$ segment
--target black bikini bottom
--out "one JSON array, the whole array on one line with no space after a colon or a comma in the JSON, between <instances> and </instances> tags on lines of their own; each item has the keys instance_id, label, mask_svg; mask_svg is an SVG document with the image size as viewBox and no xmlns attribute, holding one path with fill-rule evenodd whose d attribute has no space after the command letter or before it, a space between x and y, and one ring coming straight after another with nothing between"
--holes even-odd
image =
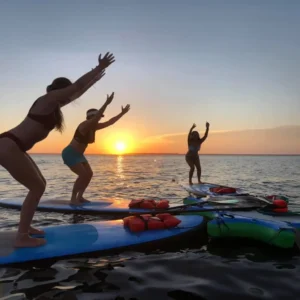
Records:
<instances>
[{"instance_id":1,"label":"black bikini bottom","mask_svg":"<svg viewBox=\"0 0 300 300\"><path fill-rule=\"evenodd\" d=\"M23 144L16 136L9 132L5 132L1 134L0 135L0 139L3 138L8 138L14 141L20 149L22 152L26 152L27 151Z\"/></svg>"}]
</instances>

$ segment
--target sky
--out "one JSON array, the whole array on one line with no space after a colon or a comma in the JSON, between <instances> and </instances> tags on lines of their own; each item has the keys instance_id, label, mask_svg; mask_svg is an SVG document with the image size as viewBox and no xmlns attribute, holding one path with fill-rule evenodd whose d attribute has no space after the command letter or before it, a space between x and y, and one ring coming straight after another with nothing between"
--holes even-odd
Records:
<instances>
[{"instance_id":1,"label":"sky","mask_svg":"<svg viewBox=\"0 0 300 300\"><path fill-rule=\"evenodd\" d=\"M0 70L1 132L17 125L23 120L33 102L45 92L46 87L55 77L65 76L74 81L96 66L99 53L113 52L117 61L107 69L105 77L81 97L63 109L66 127L63 134L53 131L46 140L39 143L32 149L31 153L59 153L70 142L78 124L84 120L86 110L90 108L100 108L109 93L115 91L115 99L106 111L104 121L119 113L122 105L131 104L131 110L114 125L98 132L95 144L89 146L87 153L118 153L115 143L125 143L125 152L160 153L183 153L187 152L186 137L190 128L194 122L202 136L205 131L205 122L210 122L210 133L200 153L269 154L300 154L300 17L300 2L296 0L285 1L269 0L226 0L189 0L185 1L171 0L158 1L116 0L106 1L94 0L80 1L76 0L52 1L15 0L11 1L1 1L0 18Z\"/></svg>"}]
</instances>

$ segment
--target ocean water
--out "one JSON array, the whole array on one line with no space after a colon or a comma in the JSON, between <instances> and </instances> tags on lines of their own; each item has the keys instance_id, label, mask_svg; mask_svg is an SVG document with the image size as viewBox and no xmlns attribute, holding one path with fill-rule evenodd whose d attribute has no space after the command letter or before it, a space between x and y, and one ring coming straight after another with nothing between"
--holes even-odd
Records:
<instances>
[{"instance_id":1,"label":"ocean water","mask_svg":"<svg viewBox=\"0 0 300 300\"><path fill-rule=\"evenodd\" d=\"M112 256L85 257L58 261L51 265L26 268L0 268L0 297L8 296L12 299L137 299L223 299L227 297L233 299L300 299L300 256L298 251L278 251L258 243L238 240L227 243L215 243L197 247L194 243L180 245L170 252L157 251L153 253L126 252ZM94 176L84 196L89 200L130 199L143 197L166 198L175 203L182 204L182 199L188 195L177 183L188 182L188 167L185 162L184 155L114 156L87 156L94 172ZM261 195L278 193L286 195L290 200L289 208L300 211L300 156L201 156L202 174L203 181L240 187L253 194ZM75 177L63 164L60 155L32 155L47 180L46 198L69 199ZM34 220L36 226L66 224L96 220L101 220L101 217L93 216L76 217L57 213L36 212ZM25 197L26 190L11 178L5 170L0 167L0 197ZM1 208L0 230L15 229L18 224L19 212Z\"/></svg>"}]
</instances>

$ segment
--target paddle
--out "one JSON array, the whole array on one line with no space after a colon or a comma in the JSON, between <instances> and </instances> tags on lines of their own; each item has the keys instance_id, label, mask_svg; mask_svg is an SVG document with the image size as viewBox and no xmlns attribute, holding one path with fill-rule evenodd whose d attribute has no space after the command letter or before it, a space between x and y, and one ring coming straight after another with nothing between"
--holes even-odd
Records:
<instances>
[{"instance_id":1,"label":"paddle","mask_svg":"<svg viewBox=\"0 0 300 300\"><path fill-rule=\"evenodd\" d=\"M206 200L202 202L209 203L219 203L217 204L226 203L231 204L236 203L240 203L242 199L243 200L249 203L250 202L263 202L267 204L272 204L272 202L268 200L263 198L259 198L255 196L247 195L249 196L227 196L223 195L225 196L212 196L200 197L201 200L202 199L206 199ZM195 197L192 197L191 201L193 201L193 199L200 199Z\"/></svg>"},{"instance_id":2,"label":"paddle","mask_svg":"<svg viewBox=\"0 0 300 300\"><path fill-rule=\"evenodd\" d=\"M239 200L235 199L216 199L216 201L211 201L210 198L206 198L208 199L200 202L196 202L187 204L185 204L178 206L171 207L165 210L171 210L175 209L188 207L191 206L201 206L210 202L214 203L214 202L222 205L223 204L235 204L239 203ZM153 211L158 211L156 212L162 211L158 209L156 210L154 209ZM182 198L181 199L182 201Z\"/></svg>"},{"instance_id":3,"label":"paddle","mask_svg":"<svg viewBox=\"0 0 300 300\"><path fill-rule=\"evenodd\" d=\"M222 200L228 199L232 200L235 199L239 201L241 198L241 200L250 201L260 201L268 204L272 204L272 201L259 196L253 195L241 195L229 196L225 195L223 196L211 196L208 198L208 202L209 201L212 202L215 200L218 201L219 199ZM209 199L213 199L212 200L212 201L211 201Z\"/></svg>"},{"instance_id":4,"label":"paddle","mask_svg":"<svg viewBox=\"0 0 300 300\"><path fill-rule=\"evenodd\" d=\"M165 211L170 211L174 210L183 209L193 206L198 206L200 207L204 205L204 204L208 204L210 202L209 199L201 202L198 202L187 204L182 205L178 206L171 207L167 209L164 210ZM219 202L215 202L222 205L223 204L229 204L234 205L239 203L239 201L238 200L234 202L233 203L232 199L220 199ZM162 210L155 210L155 209L151 211L154 212L161 212Z\"/></svg>"},{"instance_id":5,"label":"paddle","mask_svg":"<svg viewBox=\"0 0 300 300\"><path fill-rule=\"evenodd\" d=\"M187 207L192 206L197 206L194 204L192 205L186 205L182 207L176 207L158 211L159 210L154 211L138 212L131 212L128 214L136 215L147 214L151 214L151 215L159 213L160 214L165 213L176 214L180 214L185 212L192 213L202 212L217 211L225 211L223 210L230 211L242 211L247 210L262 209L263 207L262 205L244 206L239 207L225 206L216 206L211 208L190 210L191 211L186 210ZM271 205L266 205L265 208L270 206Z\"/></svg>"}]
</instances>

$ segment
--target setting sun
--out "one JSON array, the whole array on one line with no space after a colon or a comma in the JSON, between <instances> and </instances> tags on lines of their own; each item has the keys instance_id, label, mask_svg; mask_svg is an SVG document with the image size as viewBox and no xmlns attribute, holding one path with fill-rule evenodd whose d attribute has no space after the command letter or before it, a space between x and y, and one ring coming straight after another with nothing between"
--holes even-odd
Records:
<instances>
[{"instance_id":1,"label":"setting sun","mask_svg":"<svg viewBox=\"0 0 300 300\"><path fill-rule=\"evenodd\" d=\"M126 146L124 142L120 141L118 141L117 143L116 141L115 148L118 152L124 152L124 151L126 148Z\"/></svg>"},{"instance_id":2,"label":"setting sun","mask_svg":"<svg viewBox=\"0 0 300 300\"><path fill-rule=\"evenodd\" d=\"M98 148L102 153L121 155L126 154L133 153L135 150L135 143L134 138L132 134L127 132L120 132L120 131L117 133L109 133L105 135L103 135L103 140L99 143Z\"/></svg>"}]
</instances>

